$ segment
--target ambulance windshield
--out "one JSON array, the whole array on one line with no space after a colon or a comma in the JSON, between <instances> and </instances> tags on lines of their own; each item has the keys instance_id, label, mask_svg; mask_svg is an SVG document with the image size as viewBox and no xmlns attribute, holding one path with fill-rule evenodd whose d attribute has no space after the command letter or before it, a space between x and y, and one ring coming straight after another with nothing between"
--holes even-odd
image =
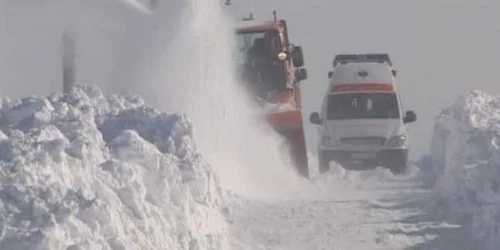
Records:
<instances>
[{"instance_id":1,"label":"ambulance windshield","mask_svg":"<svg viewBox=\"0 0 500 250\"><path fill-rule=\"evenodd\" d=\"M360 119L399 119L400 115L397 97L395 93L347 93L343 94L337 94L328 96L327 120Z\"/></svg>"}]
</instances>

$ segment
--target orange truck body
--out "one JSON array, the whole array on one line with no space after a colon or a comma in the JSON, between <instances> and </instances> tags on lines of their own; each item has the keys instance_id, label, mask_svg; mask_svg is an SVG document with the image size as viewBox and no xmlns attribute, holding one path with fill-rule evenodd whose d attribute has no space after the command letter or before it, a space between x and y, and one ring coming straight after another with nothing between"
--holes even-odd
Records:
<instances>
[{"instance_id":1,"label":"orange truck body","mask_svg":"<svg viewBox=\"0 0 500 250\"><path fill-rule=\"evenodd\" d=\"M308 177L308 161L304 130L304 124L302 116L301 93L300 81L307 79L307 71L303 67L304 63L301 46L292 45L290 41L286 21L284 20L275 20L261 23L245 23L236 30L237 35L252 34L267 32L275 34L273 42L277 42L279 49L275 55L270 56L280 57L277 54L281 54L279 61L279 69L274 73L281 74L282 78L282 82L272 82L279 87L275 96L267 101L275 105L284 105L288 108L284 111L275 111L266 114L266 119L273 128L280 134L285 137L290 149L290 155L297 170L303 176Z\"/></svg>"}]
</instances>

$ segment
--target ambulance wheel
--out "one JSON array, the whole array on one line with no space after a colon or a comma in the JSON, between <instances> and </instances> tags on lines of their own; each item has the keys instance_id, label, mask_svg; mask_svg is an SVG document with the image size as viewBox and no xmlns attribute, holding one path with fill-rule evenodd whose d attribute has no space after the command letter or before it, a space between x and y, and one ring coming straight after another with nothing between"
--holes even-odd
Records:
<instances>
[{"instance_id":1,"label":"ambulance wheel","mask_svg":"<svg viewBox=\"0 0 500 250\"><path fill-rule=\"evenodd\" d=\"M399 166L392 166L389 168L392 174L395 175L401 175L405 174L407 169L406 165L401 165Z\"/></svg>"},{"instance_id":2,"label":"ambulance wheel","mask_svg":"<svg viewBox=\"0 0 500 250\"><path fill-rule=\"evenodd\" d=\"M385 164L384 165L395 175L401 175L406 173L407 171L408 155L408 150L389 150L391 151L386 151L384 156L383 156Z\"/></svg>"},{"instance_id":3,"label":"ambulance wheel","mask_svg":"<svg viewBox=\"0 0 500 250\"><path fill-rule=\"evenodd\" d=\"M329 163L329 159L326 157L325 156L323 152L322 154L320 150L318 153L318 163L319 173L322 174L328 172L330 169Z\"/></svg>"},{"instance_id":4,"label":"ambulance wheel","mask_svg":"<svg viewBox=\"0 0 500 250\"><path fill-rule=\"evenodd\" d=\"M407 171L407 161L405 160L397 160L399 161L394 161L389 164L387 166L393 175L402 175L406 173Z\"/></svg>"}]
</instances>

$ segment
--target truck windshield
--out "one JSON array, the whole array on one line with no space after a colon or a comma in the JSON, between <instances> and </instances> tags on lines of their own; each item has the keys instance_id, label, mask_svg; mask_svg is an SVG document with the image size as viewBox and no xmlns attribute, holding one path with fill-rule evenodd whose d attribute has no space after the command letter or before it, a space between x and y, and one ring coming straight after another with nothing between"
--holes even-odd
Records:
<instances>
[{"instance_id":1,"label":"truck windshield","mask_svg":"<svg viewBox=\"0 0 500 250\"><path fill-rule=\"evenodd\" d=\"M277 31L255 31L253 32L238 32L236 39L238 52L238 56L239 62L243 64L246 60L249 54L255 53L259 54L263 56L275 56L279 53L280 49L279 36Z\"/></svg>"},{"instance_id":2,"label":"truck windshield","mask_svg":"<svg viewBox=\"0 0 500 250\"><path fill-rule=\"evenodd\" d=\"M274 31L242 32L237 32L238 64L240 68L241 77L244 83L253 93L261 99L267 102L276 102L279 95L285 85L286 77L284 63L279 61L277 56L281 49L280 42L280 38L278 32Z\"/></svg>"},{"instance_id":3,"label":"truck windshield","mask_svg":"<svg viewBox=\"0 0 500 250\"><path fill-rule=\"evenodd\" d=\"M395 93L348 93L344 94L337 94L328 96L327 116L327 120L354 119L396 119L400 118L398 102L397 97Z\"/></svg>"}]
</instances>

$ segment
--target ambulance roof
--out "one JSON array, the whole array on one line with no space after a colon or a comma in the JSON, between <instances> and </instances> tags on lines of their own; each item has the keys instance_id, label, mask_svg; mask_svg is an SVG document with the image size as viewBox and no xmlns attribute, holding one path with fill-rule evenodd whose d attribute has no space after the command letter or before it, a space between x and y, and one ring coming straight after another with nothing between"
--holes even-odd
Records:
<instances>
[{"instance_id":1,"label":"ambulance roof","mask_svg":"<svg viewBox=\"0 0 500 250\"><path fill-rule=\"evenodd\" d=\"M392 69L389 65L375 62L361 62L359 63L349 63L335 67L333 74L330 80L330 86L329 91L336 92L340 90L345 91L359 91L368 92L372 91L395 92L395 82L391 71ZM346 88L343 87L348 85L358 85L357 87L353 86Z\"/></svg>"}]
</instances>

